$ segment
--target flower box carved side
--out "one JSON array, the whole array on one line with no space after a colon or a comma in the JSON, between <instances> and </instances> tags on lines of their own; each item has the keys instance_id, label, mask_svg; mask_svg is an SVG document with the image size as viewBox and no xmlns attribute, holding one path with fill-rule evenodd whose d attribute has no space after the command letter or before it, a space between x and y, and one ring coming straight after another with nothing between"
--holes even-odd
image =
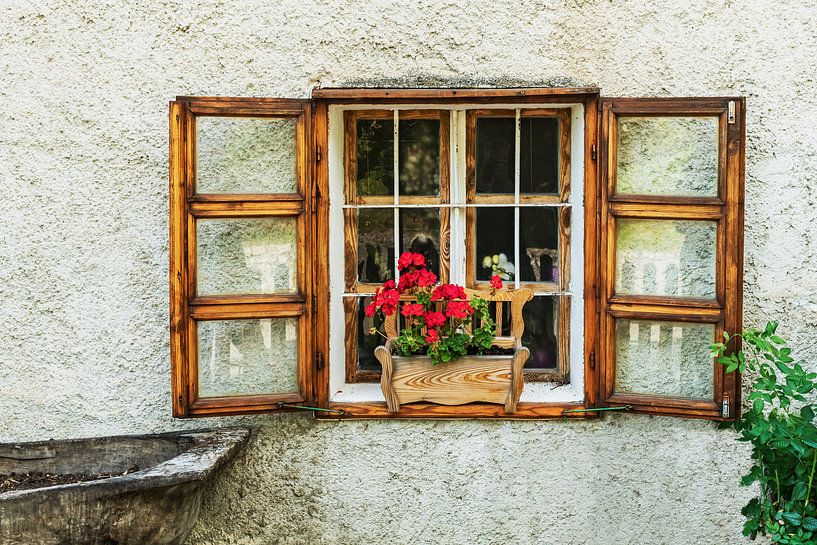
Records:
<instances>
[{"instance_id":1,"label":"flower box carved side","mask_svg":"<svg viewBox=\"0 0 817 545\"><path fill-rule=\"evenodd\" d=\"M381 386L389 412L398 412L401 404L416 402L430 402L448 405L459 405L474 402L503 403L506 413L514 413L523 388L523 367L530 354L526 347L518 348L513 355L485 356L464 356L452 362L436 365L426 356L399 357L391 354L391 340L386 345L376 348L375 354L382 367Z\"/></svg>"}]
</instances>

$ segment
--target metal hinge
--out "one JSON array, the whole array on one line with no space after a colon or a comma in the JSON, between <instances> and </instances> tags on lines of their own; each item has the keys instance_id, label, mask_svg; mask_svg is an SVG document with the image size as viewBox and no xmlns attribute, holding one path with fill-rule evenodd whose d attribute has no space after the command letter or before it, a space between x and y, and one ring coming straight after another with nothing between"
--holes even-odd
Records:
<instances>
[{"instance_id":1,"label":"metal hinge","mask_svg":"<svg viewBox=\"0 0 817 545\"><path fill-rule=\"evenodd\" d=\"M322 160L322 151L321 146L316 146L316 161L319 162Z\"/></svg>"},{"instance_id":2,"label":"metal hinge","mask_svg":"<svg viewBox=\"0 0 817 545\"><path fill-rule=\"evenodd\" d=\"M735 101L728 101L728 109L727 116L728 124L734 124L736 121L736 106Z\"/></svg>"},{"instance_id":3,"label":"metal hinge","mask_svg":"<svg viewBox=\"0 0 817 545\"><path fill-rule=\"evenodd\" d=\"M591 147L591 158L592 160L596 160L597 158L597 145L595 144L594 143Z\"/></svg>"},{"instance_id":4,"label":"metal hinge","mask_svg":"<svg viewBox=\"0 0 817 545\"><path fill-rule=\"evenodd\" d=\"M730 396L724 395L722 402L722 418L729 418L731 415Z\"/></svg>"},{"instance_id":5,"label":"metal hinge","mask_svg":"<svg viewBox=\"0 0 817 545\"><path fill-rule=\"evenodd\" d=\"M591 369L595 370L596 366L596 357L595 352L591 352L589 355L589 365Z\"/></svg>"}]
</instances>

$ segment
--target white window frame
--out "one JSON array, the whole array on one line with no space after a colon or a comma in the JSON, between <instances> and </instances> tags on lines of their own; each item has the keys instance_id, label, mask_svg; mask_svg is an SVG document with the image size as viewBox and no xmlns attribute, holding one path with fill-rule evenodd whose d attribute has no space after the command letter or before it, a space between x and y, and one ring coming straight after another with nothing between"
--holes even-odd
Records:
<instances>
[{"instance_id":1,"label":"white window frame","mask_svg":"<svg viewBox=\"0 0 817 545\"><path fill-rule=\"evenodd\" d=\"M519 402L552 403L584 402L584 131L584 105L580 103L543 104L490 104L491 109L507 109L511 112L517 111L517 141L519 136L519 109L550 108L571 110L570 205L572 209L570 237L571 273L568 292L560 295L570 295L569 382L560 386L551 382L526 382ZM329 394L331 403L385 402L379 383L347 383L345 365L345 318L343 300L345 293L344 270L344 112L348 110L383 110L385 105L329 105L329 135L327 155L329 166ZM466 208L473 205L466 205L465 155L466 143L466 111L486 107L478 104L455 105L435 104L390 104L385 107L390 110L448 110L450 114L450 164L451 180L450 203L436 206L450 208L450 247L449 282L464 285L466 266ZM519 147L517 142L516 194L519 182L518 161ZM395 139L395 166L398 161L397 153L398 143ZM515 236L515 248L519 245L518 229ZM559 295L543 291L542 295ZM395 174L395 186L399 180Z\"/></svg>"}]
</instances>

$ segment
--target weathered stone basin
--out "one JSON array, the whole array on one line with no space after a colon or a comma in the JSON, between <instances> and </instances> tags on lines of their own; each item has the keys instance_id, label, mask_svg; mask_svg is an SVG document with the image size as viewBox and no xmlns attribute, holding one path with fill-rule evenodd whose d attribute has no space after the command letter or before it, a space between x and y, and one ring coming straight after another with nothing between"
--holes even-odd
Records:
<instances>
[{"instance_id":1,"label":"weathered stone basin","mask_svg":"<svg viewBox=\"0 0 817 545\"><path fill-rule=\"evenodd\" d=\"M0 494L0 545L181 545L187 539L199 515L204 482L238 453L247 442L250 432L244 428L219 430L12 444L0 444L0 474L36 471L61 474L76 473L94 474L121 473L136 465L142 470L116 477L28 490L11 491Z\"/></svg>"}]
</instances>

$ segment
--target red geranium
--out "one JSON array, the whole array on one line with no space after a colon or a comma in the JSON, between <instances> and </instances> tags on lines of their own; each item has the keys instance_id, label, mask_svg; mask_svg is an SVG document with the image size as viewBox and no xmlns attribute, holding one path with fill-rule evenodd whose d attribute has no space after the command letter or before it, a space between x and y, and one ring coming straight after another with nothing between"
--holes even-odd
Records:
<instances>
[{"instance_id":1,"label":"red geranium","mask_svg":"<svg viewBox=\"0 0 817 545\"><path fill-rule=\"evenodd\" d=\"M474 349L480 354L491 346L496 326L489 312L488 302L476 295L471 301L464 287L453 284L437 284L438 276L427 268L426 258L420 253L406 252L399 256L397 265L400 275L399 281L389 280L377 289L370 304L365 307L365 316L382 318L395 315L399 304L401 313L406 318L397 337L392 340L395 353L405 356L421 353L427 354L435 365L467 354ZM503 281L495 274L489 281L493 292L503 287ZM371 328L370 333L386 336L375 328ZM411 294L411 301L406 301L405 294Z\"/></svg>"},{"instance_id":2,"label":"red geranium","mask_svg":"<svg viewBox=\"0 0 817 545\"><path fill-rule=\"evenodd\" d=\"M425 258L422 254L409 252L405 252L398 258L398 270L402 272L410 267L421 268L426 268L426 262Z\"/></svg>"},{"instance_id":3,"label":"red geranium","mask_svg":"<svg viewBox=\"0 0 817 545\"><path fill-rule=\"evenodd\" d=\"M434 289L431 296L431 301L462 299L468 299L464 289L460 286L452 284L442 284Z\"/></svg>"},{"instance_id":4,"label":"red geranium","mask_svg":"<svg viewBox=\"0 0 817 545\"><path fill-rule=\"evenodd\" d=\"M458 319L465 319L475 311L467 301L452 301L448 303L445 312L446 316Z\"/></svg>"},{"instance_id":5,"label":"red geranium","mask_svg":"<svg viewBox=\"0 0 817 545\"><path fill-rule=\"evenodd\" d=\"M425 316L425 325L429 328L433 328L441 326L445 323L446 319L443 313L435 311L429 311Z\"/></svg>"},{"instance_id":6,"label":"red geranium","mask_svg":"<svg viewBox=\"0 0 817 545\"><path fill-rule=\"evenodd\" d=\"M407 317L417 316L421 316L424 314L425 310L422 304L409 304L411 303L402 305L401 314Z\"/></svg>"},{"instance_id":7,"label":"red geranium","mask_svg":"<svg viewBox=\"0 0 817 545\"><path fill-rule=\"evenodd\" d=\"M378 288L375 293L372 302L366 307L365 311L367 316L372 317L379 308L387 316L391 316L396 310L397 303L399 302L399 294L397 289L392 288ZM393 281L387 281L384 287L388 284L394 286Z\"/></svg>"},{"instance_id":8,"label":"red geranium","mask_svg":"<svg viewBox=\"0 0 817 545\"><path fill-rule=\"evenodd\" d=\"M420 271L414 270L402 273L401 274L397 287L397 288L400 293L403 293L417 286Z\"/></svg>"},{"instance_id":9,"label":"red geranium","mask_svg":"<svg viewBox=\"0 0 817 545\"><path fill-rule=\"evenodd\" d=\"M417 272L417 286L424 287L429 287L434 285L437 281L437 276L431 271L426 269L422 269Z\"/></svg>"}]
</instances>

